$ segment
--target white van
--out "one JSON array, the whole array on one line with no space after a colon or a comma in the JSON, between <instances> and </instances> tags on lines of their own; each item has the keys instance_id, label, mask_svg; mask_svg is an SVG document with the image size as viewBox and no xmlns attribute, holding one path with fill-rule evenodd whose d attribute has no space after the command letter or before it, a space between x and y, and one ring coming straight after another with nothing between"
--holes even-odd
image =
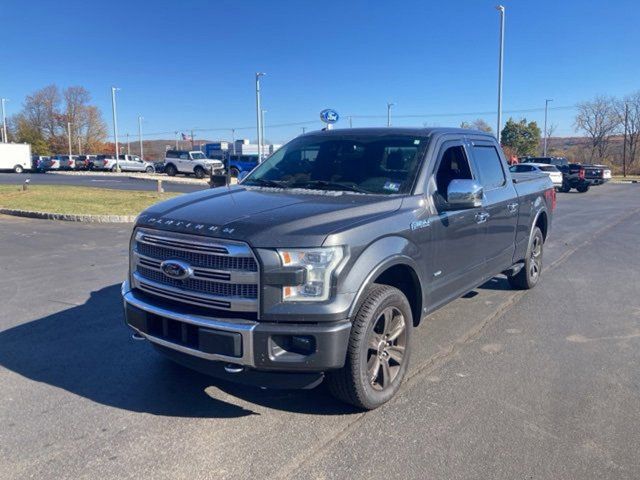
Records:
<instances>
[{"instance_id":1,"label":"white van","mask_svg":"<svg viewBox=\"0 0 640 480\"><path fill-rule=\"evenodd\" d=\"M28 144L0 143L0 170L10 170L16 173L21 173L26 170L31 170L31 146Z\"/></svg>"}]
</instances>

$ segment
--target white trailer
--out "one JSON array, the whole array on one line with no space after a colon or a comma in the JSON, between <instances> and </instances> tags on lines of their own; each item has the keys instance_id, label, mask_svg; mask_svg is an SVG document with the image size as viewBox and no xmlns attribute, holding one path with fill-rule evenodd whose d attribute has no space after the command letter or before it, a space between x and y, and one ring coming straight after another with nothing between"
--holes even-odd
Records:
<instances>
[{"instance_id":1,"label":"white trailer","mask_svg":"<svg viewBox=\"0 0 640 480\"><path fill-rule=\"evenodd\" d=\"M28 144L0 143L0 170L11 170L17 173L21 173L26 170L31 170L31 146Z\"/></svg>"}]
</instances>

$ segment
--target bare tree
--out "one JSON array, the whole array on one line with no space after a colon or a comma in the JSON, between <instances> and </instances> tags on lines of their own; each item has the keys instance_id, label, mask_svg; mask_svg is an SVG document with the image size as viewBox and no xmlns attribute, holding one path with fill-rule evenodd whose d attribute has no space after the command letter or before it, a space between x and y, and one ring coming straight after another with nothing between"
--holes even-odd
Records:
<instances>
[{"instance_id":1,"label":"bare tree","mask_svg":"<svg viewBox=\"0 0 640 480\"><path fill-rule=\"evenodd\" d=\"M577 131L582 131L586 133L590 139L590 161L593 161L595 155L598 162L602 162L606 159L610 144L610 137L620 128L620 118L616 108L616 102L612 97L600 96L591 101L578 104L578 113L575 120L575 127Z\"/></svg>"},{"instance_id":2,"label":"bare tree","mask_svg":"<svg viewBox=\"0 0 640 480\"><path fill-rule=\"evenodd\" d=\"M638 156L640 144L640 91L637 91L625 97L625 98L617 104L617 110L620 121L623 125L623 129L626 133L625 145L627 162L627 166L632 166Z\"/></svg>"},{"instance_id":3,"label":"bare tree","mask_svg":"<svg viewBox=\"0 0 640 480\"><path fill-rule=\"evenodd\" d=\"M468 122L464 121L461 123L460 128L480 130L481 131L489 133L492 133L492 127L483 119L478 118L472 122Z\"/></svg>"}]
</instances>

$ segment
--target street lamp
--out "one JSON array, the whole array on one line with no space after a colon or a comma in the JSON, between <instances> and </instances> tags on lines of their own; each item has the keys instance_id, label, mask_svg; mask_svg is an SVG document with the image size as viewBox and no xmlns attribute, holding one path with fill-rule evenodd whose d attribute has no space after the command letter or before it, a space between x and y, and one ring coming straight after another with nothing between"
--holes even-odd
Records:
<instances>
[{"instance_id":1,"label":"street lamp","mask_svg":"<svg viewBox=\"0 0 640 480\"><path fill-rule=\"evenodd\" d=\"M129 133L126 133L127 149L127 155L130 155L130 144Z\"/></svg>"},{"instance_id":2,"label":"street lamp","mask_svg":"<svg viewBox=\"0 0 640 480\"><path fill-rule=\"evenodd\" d=\"M543 156L546 157L547 155L547 148L548 132L547 128L548 108L548 104L554 100L550 99L545 99L545 103L544 124L544 137Z\"/></svg>"},{"instance_id":3,"label":"street lamp","mask_svg":"<svg viewBox=\"0 0 640 480\"><path fill-rule=\"evenodd\" d=\"M263 109L261 111L261 131L262 147L260 151L261 154L265 152L261 151L264 149L265 137L265 113L267 113L267 110Z\"/></svg>"},{"instance_id":4,"label":"street lamp","mask_svg":"<svg viewBox=\"0 0 640 480\"><path fill-rule=\"evenodd\" d=\"M143 162L144 160L143 144L142 139L142 123L143 117L139 115L138 118L138 128L139 142L140 158Z\"/></svg>"},{"instance_id":5,"label":"street lamp","mask_svg":"<svg viewBox=\"0 0 640 480\"><path fill-rule=\"evenodd\" d=\"M2 139L4 143L8 143L7 128L6 122L5 103L9 100L5 98L1 98L0 100L2 113L2 129L3 135Z\"/></svg>"},{"instance_id":6,"label":"street lamp","mask_svg":"<svg viewBox=\"0 0 640 480\"><path fill-rule=\"evenodd\" d=\"M261 108L261 102L260 79L261 77L267 75L263 72L256 72L255 76L256 88L256 106L257 124L258 146L258 162L260 163L262 160L262 134L261 119L262 115Z\"/></svg>"},{"instance_id":7,"label":"street lamp","mask_svg":"<svg viewBox=\"0 0 640 480\"><path fill-rule=\"evenodd\" d=\"M396 103L391 103L387 102L387 127L390 127L391 125L391 108L396 105L394 104Z\"/></svg>"},{"instance_id":8,"label":"street lamp","mask_svg":"<svg viewBox=\"0 0 640 480\"><path fill-rule=\"evenodd\" d=\"M116 97L116 91L121 90L118 88L113 86L111 87L112 97L112 111L113 119L114 139L115 143L116 165L116 171L120 172L119 157L118 130L117 125Z\"/></svg>"},{"instance_id":9,"label":"street lamp","mask_svg":"<svg viewBox=\"0 0 640 480\"><path fill-rule=\"evenodd\" d=\"M72 148L71 133L71 127L72 123L71 122L67 122L68 132L68 137L69 157L69 165L71 165Z\"/></svg>"},{"instance_id":10,"label":"street lamp","mask_svg":"<svg viewBox=\"0 0 640 480\"><path fill-rule=\"evenodd\" d=\"M502 121L502 97L503 75L504 38L505 16L505 6L499 5L495 7L500 13L500 23L499 46L499 57L498 80L498 95L497 118L497 126L496 133L498 141L500 141L500 132Z\"/></svg>"}]
</instances>

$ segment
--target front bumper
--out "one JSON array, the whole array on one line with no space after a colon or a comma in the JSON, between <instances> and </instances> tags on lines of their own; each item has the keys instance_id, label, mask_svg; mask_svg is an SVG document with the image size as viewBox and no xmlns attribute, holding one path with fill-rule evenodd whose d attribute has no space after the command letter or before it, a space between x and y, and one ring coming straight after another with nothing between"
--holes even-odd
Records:
<instances>
[{"instance_id":1,"label":"front bumper","mask_svg":"<svg viewBox=\"0 0 640 480\"><path fill-rule=\"evenodd\" d=\"M209 363L215 371L213 363L231 364L253 370L268 372L320 372L340 368L344 365L351 325L349 320L314 323L294 323L260 322L235 318L221 319L181 310L182 306L161 306L146 296L130 288L129 282L123 282L122 287L126 324L162 350L174 351L179 357L199 359L198 365Z\"/></svg>"}]
</instances>

